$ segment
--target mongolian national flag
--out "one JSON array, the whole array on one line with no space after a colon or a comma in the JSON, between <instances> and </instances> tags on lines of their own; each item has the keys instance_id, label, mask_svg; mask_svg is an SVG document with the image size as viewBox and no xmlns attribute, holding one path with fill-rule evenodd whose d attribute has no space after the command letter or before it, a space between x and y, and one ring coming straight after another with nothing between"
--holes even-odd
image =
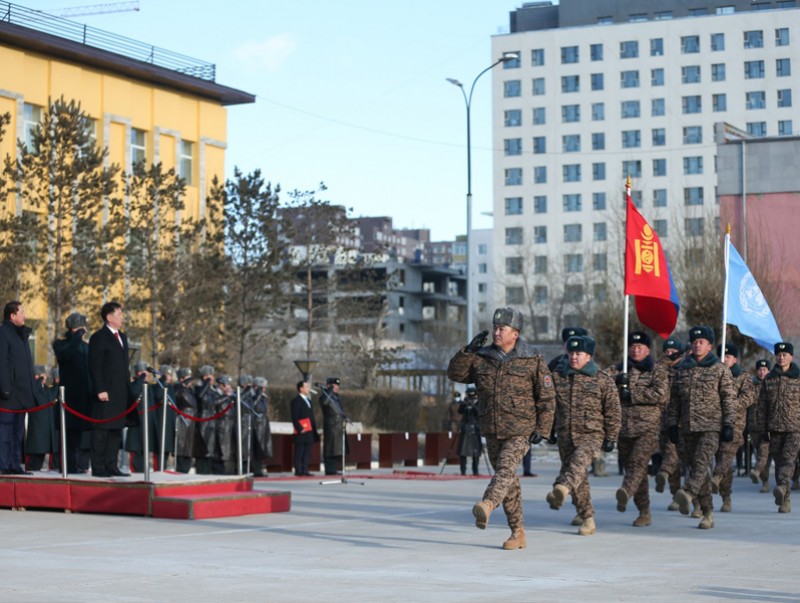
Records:
<instances>
[{"instance_id":1,"label":"mongolian national flag","mask_svg":"<svg viewBox=\"0 0 800 603\"><path fill-rule=\"evenodd\" d=\"M632 203L630 192L630 178L626 187L627 203L626 226L625 282L624 295L635 295L635 306L638 317L641 322L666 339L673 331L677 322L680 304L663 248L657 235Z\"/></svg>"}]
</instances>

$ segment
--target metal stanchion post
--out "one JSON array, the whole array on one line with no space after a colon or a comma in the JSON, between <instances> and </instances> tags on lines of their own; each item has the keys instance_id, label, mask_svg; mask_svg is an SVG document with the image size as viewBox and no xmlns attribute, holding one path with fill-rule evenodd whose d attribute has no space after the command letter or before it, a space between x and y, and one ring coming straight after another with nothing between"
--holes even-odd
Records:
<instances>
[{"instance_id":1,"label":"metal stanchion post","mask_svg":"<svg viewBox=\"0 0 800 603\"><path fill-rule=\"evenodd\" d=\"M59 398L60 420L61 431L60 435L61 449L60 459L61 457L61 468L62 478L66 479L68 474L66 440L66 423L64 402L65 398L65 386L59 386Z\"/></svg>"},{"instance_id":2,"label":"metal stanchion post","mask_svg":"<svg viewBox=\"0 0 800 603\"><path fill-rule=\"evenodd\" d=\"M242 433L241 400L241 387L237 386L236 395L236 410L237 432L237 467L239 476L243 476L242 446Z\"/></svg>"},{"instance_id":3,"label":"metal stanchion post","mask_svg":"<svg viewBox=\"0 0 800 603\"><path fill-rule=\"evenodd\" d=\"M168 394L166 380L166 374L162 376L164 380L163 389L162 415L161 428L160 457L159 468L160 471L165 471L165 462L166 456L165 452L166 432L167 419L168 401Z\"/></svg>"},{"instance_id":4,"label":"metal stanchion post","mask_svg":"<svg viewBox=\"0 0 800 603\"><path fill-rule=\"evenodd\" d=\"M150 468L149 457L150 451L149 442L148 415L149 393L149 385L144 383L142 396L143 408L142 416L143 428L143 462L144 482L150 482Z\"/></svg>"}]
</instances>

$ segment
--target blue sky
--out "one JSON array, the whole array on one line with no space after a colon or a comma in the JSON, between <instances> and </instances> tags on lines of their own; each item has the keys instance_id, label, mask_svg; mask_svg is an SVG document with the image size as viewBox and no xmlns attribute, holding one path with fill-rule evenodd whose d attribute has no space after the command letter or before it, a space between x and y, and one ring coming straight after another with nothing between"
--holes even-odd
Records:
<instances>
[{"instance_id":1,"label":"blue sky","mask_svg":"<svg viewBox=\"0 0 800 603\"><path fill-rule=\"evenodd\" d=\"M353 208L353 215L390 215L396 227L430 228L435 240L451 239L466 230L466 114L461 92L444 78L456 78L468 86L479 72L492 63L491 35L508 32L508 14L522 3L495 0L297 0L140 0L140 11L77 17L72 20L217 64L217 82L255 94L256 104L229 107L227 167L229 177L234 165L247 172L260 168L267 179L285 190L313 190L323 181L329 189L320 197ZM486 73L477 84L472 104L473 228L489 228L492 221L480 213L491 211L491 75ZM96 0L18 0L21 5L46 11L101 3Z\"/></svg>"}]
</instances>

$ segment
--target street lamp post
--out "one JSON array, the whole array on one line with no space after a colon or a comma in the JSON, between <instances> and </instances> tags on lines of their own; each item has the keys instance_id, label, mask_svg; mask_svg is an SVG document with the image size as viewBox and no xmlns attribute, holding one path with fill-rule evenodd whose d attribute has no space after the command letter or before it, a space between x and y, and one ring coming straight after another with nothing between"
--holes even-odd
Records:
<instances>
[{"instance_id":1,"label":"street lamp post","mask_svg":"<svg viewBox=\"0 0 800 603\"><path fill-rule=\"evenodd\" d=\"M472 201L471 173L471 102L476 83L480 77L499 64L518 59L519 55L515 53L507 53L479 73L474 79L467 95L464 86L458 79L446 78L448 82L460 88L465 102L466 112L467 156L467 177L466 216L466 277L467 341L471 341L473 337L473 313L471 289L472 283L471 256Z\"/></svg>"}]
</instances>

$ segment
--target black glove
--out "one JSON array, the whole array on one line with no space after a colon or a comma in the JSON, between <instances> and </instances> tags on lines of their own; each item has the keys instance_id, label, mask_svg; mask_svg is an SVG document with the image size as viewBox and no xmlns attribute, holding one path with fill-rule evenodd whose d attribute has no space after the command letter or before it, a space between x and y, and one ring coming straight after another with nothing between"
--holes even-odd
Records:
<instances>
[{"instance_id":1,"label":"black glove","mask_svg":"<svg viewBox=\"0 0 800 603\"><path fill-rule=\"evenodd\" d=\"M550 436L547 440L547 443L551 445L555 445L557 443L558 437L557 439L557 434L553 431Z\"/></svg>"},{"instance_id":2,"label":"black glove","mask_svg":"<svg viewBox=\"0 0 800 603\"><path fill-rule=\"evenodd\" d=\"M614 450L615 446L615 442L607 439L603 441L602 448L603 452L611 452Z\"/></svg>"},{"instance_id":3,"label":"black glove","mask_svg":"<svg viewBox=\"0 0 800 603\"><path fill-rule=\"evenodd\" d=\"M529 438L529 443L535 445L540 443L544 440L544 436L539 433L535 431L533 432L532 432Z\"/></svg>"},{"instance_id":4,"label":"black glove","mask_svg":"<svg viewBox=\"0 0 800 603\"><path fill-rule=\"evenodd\" d=\"M732 425L725 424L723 427L722 431L720 435L720 441L727 443L732 442L734 437Z\"/></svg>"},{"instance_id":5,"label":"black glove","mask_svg":"<svg viewBox=\"0 0 800 603\"><path fill-rule=\"evenodd\" d=\"M669 426L668 431L669 439L672 443L677 445L679 440L679 431L677 426Z\"/></svg>"},{"instance_id":6,"label":"black glove","mask_svg":"<svg viewBox=\"0 0 800 603\"><path fill-rule=\"evenodd\" d=\"M618 388L629 387L630 383L629 373L618 373L615 378L615 383Z\"/></svg>"},{"instance_id":7,"label":"black glove","mask_svg":"<svg viewBox=\"0 0 800 603\"><path fill-rule=\"evenodd\" d=\"M472 340L466 347L465 350L470 353L474 353L478 351L484 344L489 334L489 330L484 330L477 334Z\"/></svg>"}]
</instances>

